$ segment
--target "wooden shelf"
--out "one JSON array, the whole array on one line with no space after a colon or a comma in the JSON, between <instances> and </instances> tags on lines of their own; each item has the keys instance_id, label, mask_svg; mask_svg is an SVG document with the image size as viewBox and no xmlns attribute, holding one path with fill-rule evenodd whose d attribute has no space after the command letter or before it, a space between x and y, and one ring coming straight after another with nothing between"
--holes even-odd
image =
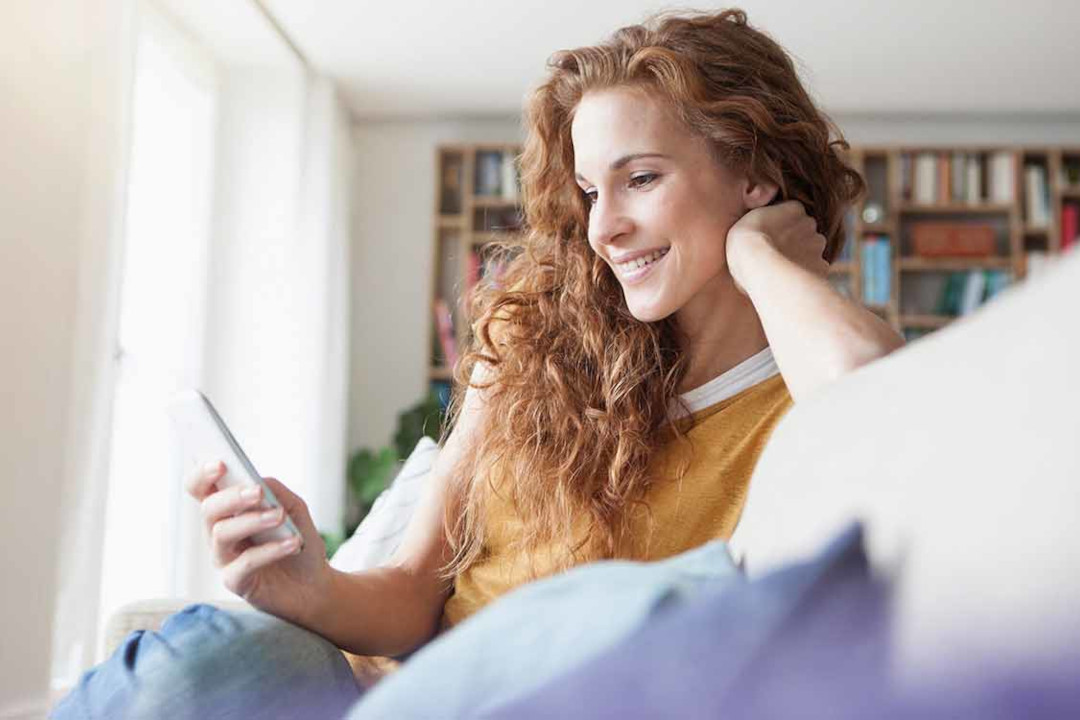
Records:
<instances>
[{"instance_id":1,"label":"wooden shelf","mask_svg":"<svg viewBox=\"0 0 1080 720\"><path fill-rule=\"evenodd\" d=\"M863 223L861 229L863 233L870 233L891 234L895 228L892 222L879 222L877 223Z\"/></svg>"},{"instance_id":2,"label":"wooden shelf","mask_svg":"<svg viewBox=\"0 0 1080 720\"><path fill-rule=\"evenodd\" d=\"M900 325L905 328L920 329L937 329L945 326L957 318L951 316L937 315L901 315Z\"/></svg>"},{"instance_id":3,"label":"wooden shelf","mask_svg":"<svg viewBox=\"0 0 1080 720\"><path fill-rule=\"evenodd\" d=\"M948 214L1004 214L1012 212L1015 207L1011 204L982 204L978 205L952 204L947 205L943 204L923 205L907 203L900 206L899 211L905 214L931 214L935 213Z\"/></svg>"},{"instance_id":4,"label":"wooden shelf","mask_svg":"<svg viewBox=\"0 0 1080 720\"><path fill-rule=\"evenodd\" d=\"M937 258L905 257L898 261L900 271L962 271L974 269L994 269L1007 270L1012 268L1012 259L1005 257L970 258Z\"/></svg>"},{"instance_id":5,"label":"wooden shelf","mask_svg":"<svg viewBox=\"0 0 1080 720\"><path fill-rule=\"evenodd\" d=\"M474 207L483 208L505 208L516 207L520 204L520 199L506 198L499 196L473 196L472 203Z\"/></svg>"},{"instance_id":6,"label":"wooden shelf","mask_svg":"<svg viewBox=\"0 0 1080 720\"><path fill-rule=\"evenodd\" d=\"M1024 225L1022 229L1023 234L1027 236L1038 236L1047 235L1051 229L1047 226L1040 226Z\"/></svg>"},{"instance_id":7,"label":"wooden shelf","mask_svg":"<svg viewBox=\"0 0 1080 720\"><path fill-rule=\"evenodd\" d=\"M480 245L495 241L504 241L515 235L518 231L490 231L488 232L474 232L470 233L473 245Z\"/></svg>"},{"instance_id":8,"label":"wooden shelf","mask_svg":"<svg viewBox=\"0 0 1080 720\"><path fill-rule=\"evenodd\" d=\"M448 381L452 380L452 369L445 366L432 366L429 370L429 376L430 380Z\"/></svg>"},{"instance_id":9,"label":"wooden shelf","mask_svg":"<svg viewBox=\"0 0 1080 720\"><path fill-rule=\"evenodd\" d=\"M1060 192L1060 196L1064 199L1080 200L1080 187L1076 186L1070 186L1062 189Z\"/></svg>"},{"instance_id":10,"label":"wooden shelf","mask_svg":"<svg viewBox=\"0 0 1080 720\"><path fill-rule=\"evenodd\" d=\"M487 259L481 257L484 245L492 241L510 239L516 231L490 229L496 227L517 225L521 209L521 197L508 197L490 192L478 194L480 178L478 158L485 163L492 161L482 153L499 153L499 181L484 188L503 187L513 159L515 173L519 169L516 161L522 148L514 143L453 143L439 146L436 151L436 198L432 274L429 285L432 307L437 299L445 300L450 307L453 319L453 341L458 355L463 355L470 341L468 298L474 281L485 272ZM430 313L428 346L427 382L453 382L453 368L444 364L434 313ZM460 208L460 212L450 214L442 210Z\"/></svg>"}]
</instances>

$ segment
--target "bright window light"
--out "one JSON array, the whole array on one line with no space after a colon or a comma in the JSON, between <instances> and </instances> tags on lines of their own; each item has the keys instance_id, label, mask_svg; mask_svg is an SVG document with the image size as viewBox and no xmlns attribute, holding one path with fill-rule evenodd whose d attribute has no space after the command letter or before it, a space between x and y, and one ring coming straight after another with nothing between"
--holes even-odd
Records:
<instances>
[{"instance_id":1,"label":"bright window light","mask_svg":"<svg viewBox=\"0 0 1080 720\"><path fill-rule=\"evenodd\" d=\"M177 389L201 385L205 294L214 166L216 95L213 65L201 49L155 16L143 14L140 25L132 103L132 131L117 361L120 367L114 401L100 615L104 622L119 606L134 600L175 595L177 579L176 529L183 495L174 478L165 403Z\"/></svg>"}]
</instances>

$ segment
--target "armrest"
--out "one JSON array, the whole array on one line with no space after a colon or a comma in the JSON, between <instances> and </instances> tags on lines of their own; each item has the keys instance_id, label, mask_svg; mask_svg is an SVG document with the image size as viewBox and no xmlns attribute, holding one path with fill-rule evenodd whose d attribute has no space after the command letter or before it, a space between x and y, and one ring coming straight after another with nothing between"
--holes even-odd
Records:
<instances>
[{"instance_id":1,"label":"armrest","mask_svg":"<svg viewBox=\"0 0 1080 720\"><path fill-rule=\"evenodd\" d=\"M166 618L198 600L178 598L140 600L126 604L114 612L107 621L104 633L104 646L105 656L111 655L115 650L133 630L158 630ZM251 608L248 604L238 600L234 601L209 600L208 602L220 608L230 610L247 610Z\"/></svg>"}]
</instances>

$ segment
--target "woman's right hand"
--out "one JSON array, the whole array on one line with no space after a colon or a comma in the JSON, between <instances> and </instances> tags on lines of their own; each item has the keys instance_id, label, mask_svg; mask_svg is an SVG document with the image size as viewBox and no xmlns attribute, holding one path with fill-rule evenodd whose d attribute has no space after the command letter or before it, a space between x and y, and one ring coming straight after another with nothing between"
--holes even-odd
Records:
<instances>
[{"instance_id":1,"label":"woman's right hand","mask_svg":"<svg viewBox=\"0 0 1080 720\"><path fill-rule=\"evenodd\" d=\"M282 506L272 510L262 509L263 493L261 486L249 485L218 489L217 484L226 471L223 461L208 465L190 476L185 483L187 492L201 503L201 513L208 533L213 561L221 570L225 586L255 607L295 623L305 624L305 613L310 612L325 595L332 571L325 557L325 546L312 521L304 501L274 478L264 478ZM297 538L254 544L251 535L283 525L286 514L291 518L303 537L302 549Z\"/></svg>"}]
</instances>

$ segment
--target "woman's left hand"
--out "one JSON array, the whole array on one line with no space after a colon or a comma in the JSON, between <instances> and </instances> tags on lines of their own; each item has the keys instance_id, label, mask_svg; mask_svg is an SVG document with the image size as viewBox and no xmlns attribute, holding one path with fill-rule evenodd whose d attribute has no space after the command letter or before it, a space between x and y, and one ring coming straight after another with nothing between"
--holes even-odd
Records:
<instances>
[{"instance_id":1,"label":"woman's left hand","mask_svg":"<svg viewBox=\"0 0 1080 720\"><path fill-rule=\"evenodd\" d=\"M826 246L826 238L818 232L816 220L808 215L803 204L796 200L789 200L782 203L750 210L731 227L726 237L726 255L729 268L738 289L746 295L748 274L755 262L764 257L778 255L822 278L827 276L829 265L822 256Z\"/></svg>"}]
</instances>

